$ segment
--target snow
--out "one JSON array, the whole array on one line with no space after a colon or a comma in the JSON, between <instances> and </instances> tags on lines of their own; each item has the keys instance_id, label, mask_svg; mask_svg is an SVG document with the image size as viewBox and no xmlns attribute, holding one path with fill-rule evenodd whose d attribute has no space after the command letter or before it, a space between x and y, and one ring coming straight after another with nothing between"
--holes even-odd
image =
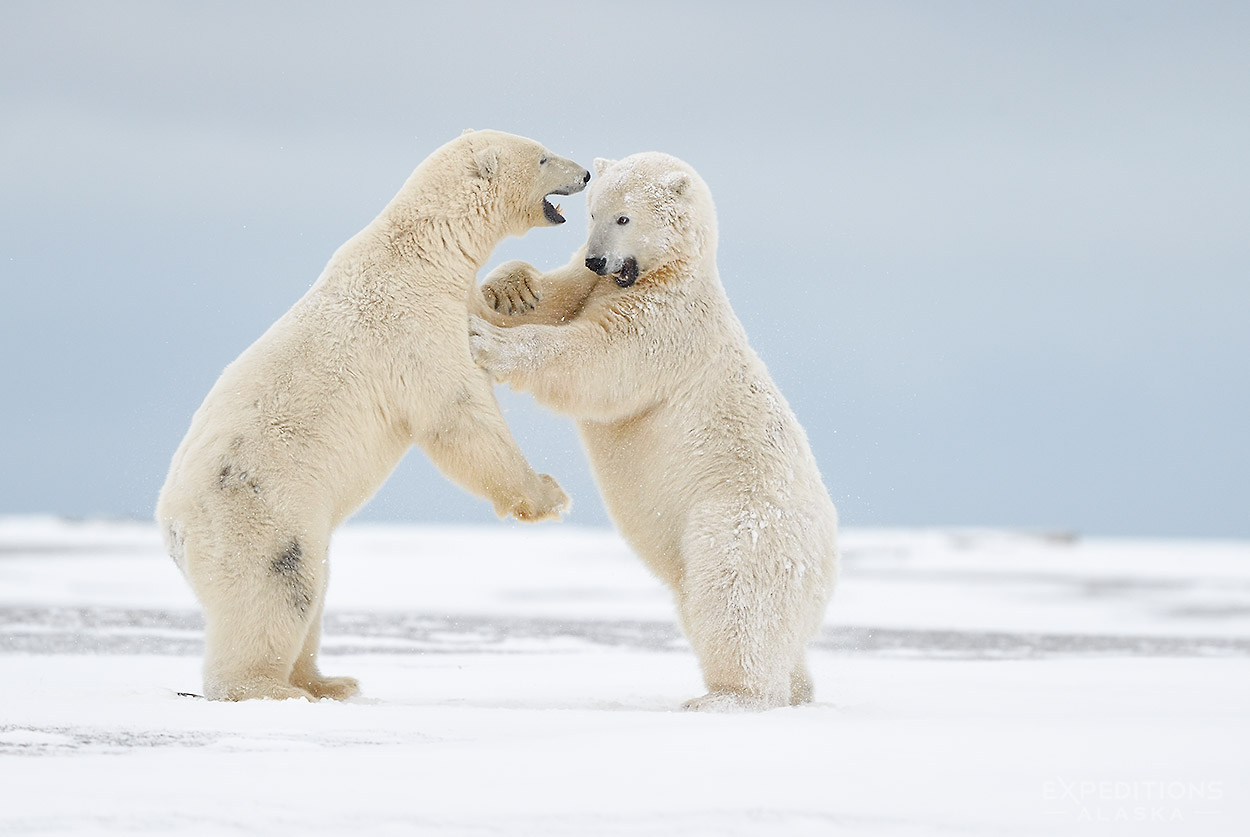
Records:
<instances>
[{"instance_id":1,"label":"snow","mask_svg":"<svg viewBox=\"0 0 1250 837\"><path fill-rule=\"evenodd\" d=\"M175 694L199 689L200 622L194 599L148 524L0 517L0 834L303 834L610 835L1250 834L1250 543L1089 540L1054 535L987 531L846 531L842 581L811 655L817 704L755 715L707 715L675 711L702 690L696 663L680 634L668 596L613 533L560 526L462 528L348 526L335 537L323 670L360 677L364 695L349 702L220 704Z\"/></svg>"}]
</instances>

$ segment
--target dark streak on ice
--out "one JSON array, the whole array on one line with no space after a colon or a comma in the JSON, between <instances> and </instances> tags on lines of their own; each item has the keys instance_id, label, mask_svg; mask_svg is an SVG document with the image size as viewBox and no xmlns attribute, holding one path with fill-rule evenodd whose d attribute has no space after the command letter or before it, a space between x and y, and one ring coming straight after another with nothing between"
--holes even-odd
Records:
<instances>
[{"instance_id":1,"label":"dark streak on ice","mask_svg":"<svg viewBox=\"0 0 1250 837\"><path fill-rule=\"evenodd\" d=\"M689 653L677 624L663 621L614 620L610 621L509 617L472 617L375 612L339 612L325 615L323 654L411 654L544 653L567 647L570 639L594 646L637 650ZM1033 659L1059 657L1250 657L1250 638L1106 635L840 627L826 628L809 646L814 650L843 655L938 659ZM100 608L54 608L0 607L0 653L49 654L140 654L194 656L202 654L202 620L197 612Z\"/></svg>"}]
</instances>

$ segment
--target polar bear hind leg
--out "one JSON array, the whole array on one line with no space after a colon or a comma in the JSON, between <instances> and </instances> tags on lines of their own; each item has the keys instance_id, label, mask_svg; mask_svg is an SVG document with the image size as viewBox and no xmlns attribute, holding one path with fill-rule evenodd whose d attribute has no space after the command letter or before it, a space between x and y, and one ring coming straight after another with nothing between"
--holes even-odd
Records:
<instances>
[{"instance_id":1,"label":"polar bear hind leg","mask_svg":"<svg viewBox=\"0 0 1250 837\"><path fill-rule=\"evenodd\" d=\"M686 539L684 559L685 571L678 594L678 606L688 638L700 662L708 694L686 702L683 708L702 711L758 711L810 701L811 685L802 656L804 614L796 604L804 599L801 576L777 569L772 557L780 545L764 534L729 530L713 534L706 532Z\"/></svg>"},{"instance_id":2,"label":"polar bear hind leg","mask_svg":"<svg viewBox=\"0 0 1250 837\"><path fill-rule=\"evenodd\" d=\"M291 685L309 692L316 698L329 698L343 701L359 692L359 683L354 677L326 677L320 673L317 662L321 633L322 612L324 601L324 585L322 597L318 604L316 613L310 624L303 648L294 664L290 678Z\"/></svg>"},{"instance_id":3,"label":"polar bear hind leg","mask_svg":"<svg viewBox=\"0 0 1250 837\"><path fill-rule=\"evenodd\" d=\"M806 664L806 654L801 651L791 673L791 687L790 704L795 706L813 702L814 697L814 686Z\"/></svg>"},{"instance_id":4,"label":"polar bear hind leg","mask_svg":"<svg viewBox=\"0 0 1250 837\"><path fill-rule=\"evenodd\" d=\"M209 699L222 700L316 698L323 696L347 696L352 692L346 683L321 677L316 668L316 648L319 643L321 610L326 584L325 549L306 538L286 538L281 546L263 555L255 554L256 541L243 540L214 556L188 556L189 577L200 598L206 618L205 694Z\"/></svg>"}]
</instances>

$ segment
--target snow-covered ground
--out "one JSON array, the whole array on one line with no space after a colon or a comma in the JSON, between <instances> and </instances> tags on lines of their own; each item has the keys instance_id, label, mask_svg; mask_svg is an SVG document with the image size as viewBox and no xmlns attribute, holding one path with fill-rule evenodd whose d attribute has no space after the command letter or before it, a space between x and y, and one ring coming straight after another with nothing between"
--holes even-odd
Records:
<instances>
[{"instance_id":1,"label":"snow-covered ground","mask_svg":"<svg viewBox=\"0 0 1250 837\"><path fill-rule=\"evenodd\" d=\"M677 628L668 596L613 533L557 526L466 529L347 526L335 539L322 669L360 677L365 694L351 702L218 704L175 694L199 689L200 620L193 598L149 525L0 518L0 834L223 833L525 835L742 835L1119 834L1240 835L1250 833L1250 544L1092 540L986 531L846 531L842 582L811 656L817 704L756 715L702 715L676 711L682 701L702 692L696 664Z\"/></svg>"}]
</instances>

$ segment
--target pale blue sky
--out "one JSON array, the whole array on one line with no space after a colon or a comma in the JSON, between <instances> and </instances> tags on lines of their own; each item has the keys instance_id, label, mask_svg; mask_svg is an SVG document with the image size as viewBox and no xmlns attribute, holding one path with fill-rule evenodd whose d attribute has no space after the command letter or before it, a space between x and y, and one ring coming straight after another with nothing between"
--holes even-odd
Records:
<instances>
[{"instance_id":1,"label":"pale blue sky","mask_svg":"<svg viewBox=\"0 0 1250 837\"><path fill-rule=\"evenodd\" d=\"M0 400L0 512L148 517L172 452L218 372L307 289L335 248L370 220L427 153L468 126L524 133L581 162L658 149L686 158L712 186L721 223L721 278L754 344L805 425L845 526L987 525L1133 535L1250 536L1250 4L1236 2L884 3L75 3L6 1L0 8ZM556 475L574 497L573 524L607 525L571 424L501 390L511 425L535 465ZM414 450L360 519L495 525L490 506L451 486ZM585 236L584 204L566 200L570 224L507 242L492 261L524 257L543 267L563 263Z\"/></svg>"}]
</instances>

